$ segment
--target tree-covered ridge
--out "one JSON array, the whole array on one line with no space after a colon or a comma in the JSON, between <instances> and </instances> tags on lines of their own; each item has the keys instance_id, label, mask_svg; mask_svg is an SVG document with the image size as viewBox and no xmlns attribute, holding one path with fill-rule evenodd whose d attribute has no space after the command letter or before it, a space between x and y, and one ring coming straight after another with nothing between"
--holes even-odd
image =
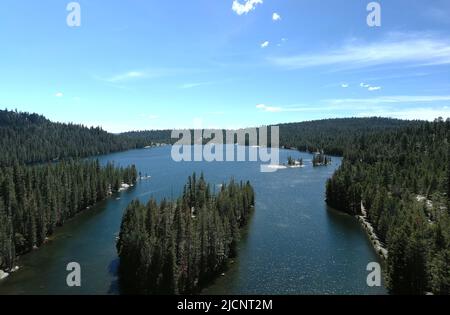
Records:
<instances>
[{"instance_id":1,"label":"tree-covered ridge","mask_svg":"<svg viewBox=\"0 0 450 315\"><path fill-rule=\"evenodd\" d=\"M115 135L98 128L88 128L81 125L57 123L50 121L41 115L4 110L0 110L0 148L0 165L11 165L16 161L20 163L40 163L71 158L79 158L144 147L161 141L159 132L152 132L139 135L133 133Z\"/></svg>"},{"instance_id":2,"label":"tree-covered ridge","mask_svg":"<svg viewBox=\"0 0 450 315\"><path fill-rule=\"evenodd\" d=\"M81 211L103 199L120 188L122 183L134 184L137 176L135 167L118 168L111 164L101 167L98 161L64 161L59 163L33 166L25 166L17 164L6 167L0 167L0 269L11 269L14 265L17 256L43 244L48 236L52 235L56 227L64 224L67 219L71 218Z\"/></svg>"},{"instance_id":3,"label":"tree-covered ridge","mask_svg":"<svg viewBox=\"0 0 450 315\"><path fill-rule=\"evenodd\" d=\"M289 148L295 148L301 151L310 152L317 152L323 150L325 154L330 155L342 156L346 152L354 147L354 141L358 136L363 134L370 135L379 134L393 129L397 129L419 125L422 122L416 121L410 121L386 118L370 117L372 118L350 118L330 119L284 124L279 124L280 132L280 145Z\"/></svg>"},{"instance_id":4,"label":"tree-covered ridge","mask_svg":"<svg viewBox=\"0 0 450 315\"><path fill-rule=\"evenodd\" d=\"M147 131L135 131L125 132L119 135L127 138L132 140L139 144L174 144L178 139L171 139L172 130L149 130Z\"/></svg>"},{"instance_id":5,"label":"tree-covered ridge","mask_svg":"<svg viewBox=\"0 0 450 315\"><path fill-rule=\"evenodd\" d=\"M337 209L354 214L361 213L361 203L365 207L369 219L381 240L386 243L388 251L387 270L388 286L393 293L422 294L429 291L438 294L450 294L450 238L449 199L450 181L449 152L450 120L444 121L440 119L432 123L424 122L419 125L376 134L363 134L355 137L353 147L346 150L342 166L327 183L327 200L329 205Z\"/></svg>"},{"instance_id":6,"label":"tree-covered ridge","mask_svg":"<svg viewBox=\"0 0 450 315\"><path fill-rule=\"evenodd\" d=\"M240 238L240 228L247 224L254 205L254 192L249 182L236 184L233 180L227 185L223 185L217 194L212 193L210 185L205 182L203 175L198 179L195 174L189 180L181 197L174 201L163 200L159 205L153 198L145 205L136 200L130 204L124 215L117 247L120 258L120 277L121 285L125 293L152 294L186 294L198 292L202 286L223 269L228 258L235 256L237 244Z\"/></svg>"},{"instance_id":7,"label":"tree-covered ridge","mask_svg":"<svg viewBox=\"0 0 450 315\"><path fill-rule=\"evenodd\" d=\"M289 148L295 148L301 151L310 152L316 152L323 150L326 155L343 155L346 150L352 148L354 136L360 134L377 134L385 131L419 125L421 121L409 121L386 118L370 117L372 118L352 118L330 119L283 124L278 124L280 132L280 145ZM171 130L149 130L145 131L134 131L121 134L141 144L150 142L171 144L175 143L178 139L171 139ZM227 132L233 132L241 131L244 133L250 130L247 128L236 130L222 130L222 137L230 143L237 143L238 140L236 136L230 139L227 138ZM194 131L200 132L191 128L191 140L194 144ZM203 145L212 140L211 138L203 138ZM269 127L267 143L270 145L270 137L271 131ZM246 138L240 145L248 145L248 139Z\"/></svg>"}]
</instances>

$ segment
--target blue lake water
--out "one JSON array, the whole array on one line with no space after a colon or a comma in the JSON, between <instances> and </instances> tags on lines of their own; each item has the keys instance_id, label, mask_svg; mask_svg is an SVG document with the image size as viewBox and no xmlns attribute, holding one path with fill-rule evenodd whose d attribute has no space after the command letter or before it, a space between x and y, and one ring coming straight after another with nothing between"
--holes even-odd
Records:
<instances>
[{"instance_id":1,"label":"blue lake water","mask_svg":"<svg viewBox=\"0 0 450 315\"><path fill-rule=\"evenodd\" d=\"M256 209L249 226L244 230L237 259L231 262L225 276L219 278L202 292L206 294L386 294L385 287L368 287L366 283L368 272L366 268L369 262L380 262L364 231L353 217L328 209L324 201L326 181L340 165L341 158L334 158L331 166L313 168L310 154L286 150L280 152L281 162L286 162L289 155L295 158L303 157L305 168L285 169L270 173L260 173L260 162L174 162L171 157L171 147L156 148L130 151L98 157L102 163L113 161L119 165L135 164L142 175L151 175L150 179L140 181L136 186L127 191L118 194L79 215L57 231L49 243L37 250L20 258L19 263L21 270L0 283L0 294L120 294L116 272L118 263L115 242L124 210L130 201L137 198L145 202L150 198L175 198L181 193L188 176L195 172L203 172L207 180L219 189L220 184L234 178L238 180L250 180L256 192ZM66 267L69 262L78 262L81 266L82 287L69 289L66 284Z\"/></svg>"}]
</instances>

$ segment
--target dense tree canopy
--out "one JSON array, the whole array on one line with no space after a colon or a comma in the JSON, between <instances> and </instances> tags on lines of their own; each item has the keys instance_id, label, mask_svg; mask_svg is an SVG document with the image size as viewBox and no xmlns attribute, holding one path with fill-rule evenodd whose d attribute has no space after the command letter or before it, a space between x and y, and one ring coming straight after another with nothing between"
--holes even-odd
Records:
<instances>
[{"instance_id":1,"label":"dense tree canopy","mask_svg":"<svg viewBox=\"0 0 450 315\"><path fill-rule=\"evenodd\" d=\"M196 292L222 269L228 258L236 255L236 247L240 237L240 228L246 225L254 205L254 192L249 182L236 184L233 180L227 185L223 185L217 194L212 193L210 185L205 182L203 175L198 179L195 174L188 180L182 196L174 201L163 200L159 205L153 198L145 206L137 200L130 204L124 215L117 247L120 258L120 277L122 287L125 293L151 294L187 294Z\"/></svg>"},{"instance_id":2,"label":"dense tree canopy","mask_svg":"<svg viewBox=\"0 0 450 315\"><path fill-rule=\"evenodd\" d=\"M361 134L353 137L353 145L345 150L343 165L327 183L327 201L330 206L354 214L361 214L361 202L367 211L368 217L381 240L386 243L388 251L387 270L388 286L393 293L406 294L422 294L426 292L441 294L450 294L450 243L449 196L450 183L449 172L449 154L450 120L444 121L440 119L432 123L426 122L414 126L371 134Z\"/></svg>"},{"instance_id":3,"label":"dense tree canopy","mask_svg":"<svg viewBox=\"0 0 450 315\"><path fill-rule=\"evenodd\" d=\"M98 161L77 160L83 157L143 146L146 141L130 140L129 137L110 134L98 128L87 128L80 125L54 123L39 115L12 111L0 111L0 269L9 269L13 267L17 256L41 245L54 231L57 226L63 225L66 220L118 190L122 183L134 184L138 175L135 167L119 168L111 164L101 167Z\"/></svg>"},{"instance_id":4,"label":"dense tree canopy","mask_svg":"<svg viewBox=\"0 0 450 315\"><path fill-rule=\"evenodd\" d=\"M55 164L25 166L17 164L6 167L0 167L0 269L10 269L14 264L17 255L24 253L43 244L48 236L52 234L57 226L63 225L66 220L118 190L123 183L134 184L137 177L135 166L124 168L116 168L112 163L102 168L98 161L65 161Z\"/></svg>"},{"instance_id":5,"label":"dense tree canopy","mask_svg":"<svg viewBox=\"0 0 450 315\"><path fill-rule=\"evenodd\" d=\"M279 124L280 132L280 145L289 148L293 148L307 152L319 152L323 150L325 154L330 155L342 156L346 152L354 147L355 141L359 135L365 134L366 135L382 133L389 130L403 128L420 124L420 122L414 121L408 121L393 119L372 117L374 118L355 118L329 119L296 123L283 124Z\"/></svg>"},{"instance_id":6,"label":"dense tree canopy","mask_svg":"<svg viewBox=\"0 0 450 315\"><path fill-rule=\"evenodd\" d=\"M115 135L98 128L88 128L80 125L57 123L52 122L40 115L4 110L0 110L0 148L0 165L11 165L15 162L24 163L39 163L51 161L57 161L68 158L79 158L144 147L161 141L159 132L148 132L140 134L134 133Z\"/></svg>"}]
</instances>

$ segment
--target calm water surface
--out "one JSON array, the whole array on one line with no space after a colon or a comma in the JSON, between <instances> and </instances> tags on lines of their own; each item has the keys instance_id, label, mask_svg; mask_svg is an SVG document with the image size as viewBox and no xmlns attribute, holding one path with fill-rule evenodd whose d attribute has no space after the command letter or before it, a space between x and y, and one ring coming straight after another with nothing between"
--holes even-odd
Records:
<instances>
[{"instance_id":1,"label":"calm water surface","mask_svg":"<svg viewBox=\"0 0 450 315\"><path fill-rule=\"evenodd\" d=\"M238 258L231 263L225 275L219 278L209 287L204 290L204 294L386 294L385 287L369 288L366 284L367 264L379 260L363 230L354 218L328 209L324 201L325 183L342 161L334 157L332 166L313 168L310 154L285 150L281 150L281 162L287 161L287 157L304 158L306 168L280 170L274 173L261 173L259 162L188 162L178 163L171 161L170 146L152 149L136 150L99 157L102 164L112 160L119 165L135 164L143 175L151 175L150 179L141 181L129 191L120 193L81 214L59 229L48 244L37 250L20 258L19 263L21 270L0 283L0 294L120 294L116 272L118 264L115 242L124 210L130 201L137 198L145 202L150 198L175 198L181 193L188 176L195 172L204 172L206 179L218 189L221 183L233 177L238 180L250 180L256 191L256 210L240 244ZM70 288L66 286L66 265L70 262L79 262L82 269L82 288Z\"/></svg>"}]
</instances>

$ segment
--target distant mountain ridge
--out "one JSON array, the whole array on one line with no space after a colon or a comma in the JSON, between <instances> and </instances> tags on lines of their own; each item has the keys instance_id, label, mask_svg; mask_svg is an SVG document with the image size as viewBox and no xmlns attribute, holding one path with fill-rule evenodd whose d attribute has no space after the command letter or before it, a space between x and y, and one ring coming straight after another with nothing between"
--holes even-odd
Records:
<instances>
[{"instance_id":1,"label":"distant mountain ridge","mask_svg":"<svg viewBox=\"0 0 450 315\"><path fill-rule=\"evenodd\" d=\"M368 118L344 118L328 119L295 123L279 124L280 130L280 145L290 148L292 147L302 151L314 151L323 150L326 154L343 156L346 150L351 148L354 141L362 135L369 135L374 133L385 132L400 128L419 126L424 121L413 121L376 117L370 117Z\"/></svg>"},{"instance_id":2,"label":"distant mountain ridge","mask_svg":"<svg viewBox=\"0 0 450 315\"><path fill-rule=\"evenodd\" d=\"M157 143L173 143L177 140L171 138L171 130L132 131L119 134L112 134L98 127L87 127L79 124L52 122L40 114L5 110L0 110L0 145L3 149L0 153L0 165L10 165L15 162L22 163L39 163L59 160L69 158L80 158L145 147ZM293 123L279 124L280 130L280 146L291 147L304 151L311 151L324 150L326 154L343 155L345 150L352 146L355 136L399 128L415 126L419 125L421 121L409 121L386 118L344 118L340 119L330 119Z\"/></svg>"},{"instance_id":3,"label":"distant mountain ridge","mask_svg":"<svg viewBox=\"0 0 450 315\"><path fill-rule=\"evenodd\" d=\"M61 123L53 122L41 115L23 112L0 110L0 146L2 149L0 153L0 165L10 165L15 162L20 163L38 163L54 161L69 158L80 158L139 148L153 144L148 134L146 140L142 137L132 137L125 134L119 135L109 133L100 128L89 128L82 125Z\"/></svg>"}]
</instances>

